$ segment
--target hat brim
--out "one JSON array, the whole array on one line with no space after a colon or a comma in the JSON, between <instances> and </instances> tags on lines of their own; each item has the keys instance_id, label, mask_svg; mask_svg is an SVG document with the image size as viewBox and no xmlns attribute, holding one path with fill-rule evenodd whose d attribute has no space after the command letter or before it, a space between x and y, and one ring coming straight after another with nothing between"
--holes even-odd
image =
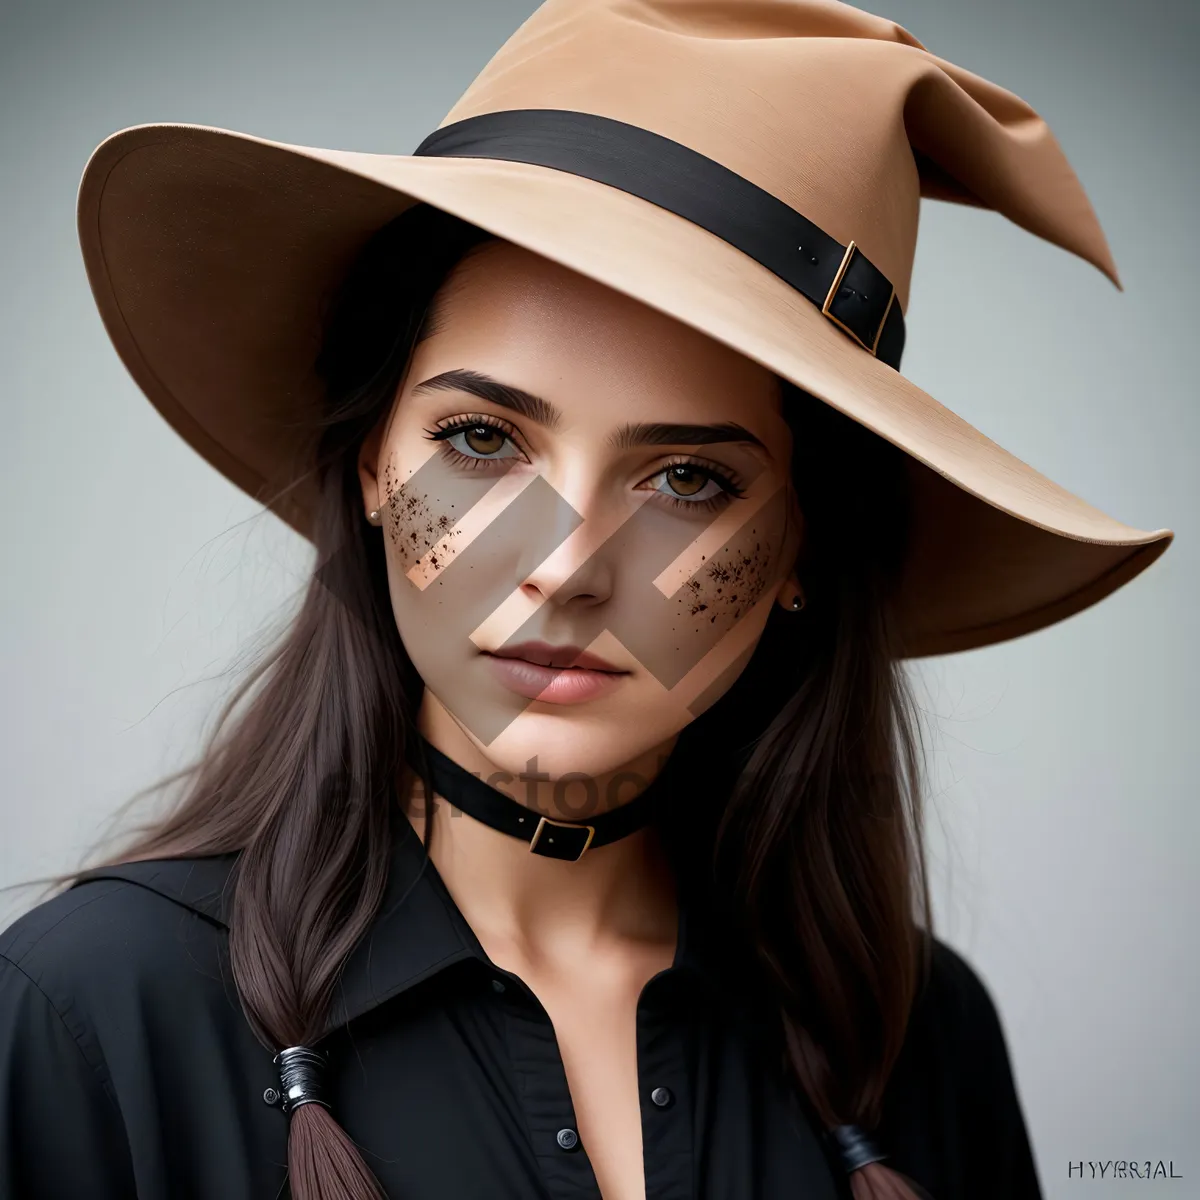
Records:
<instances>
[{"instance_id":1,"label":"hat brim","mask_svg":"<svg viewBox=\"0 0 1200 1200\"><path fill-rule=\"evenodd\" d=\"M303 411L321 401L313 364L320 343L322 306L368 236L415 201L433 205L660 310L736 350L801 387L908 453L914 494L913 540L899 600L908 658L985 646L1041 628L1098 602L1151 564L1173 540L1171 530L1144 531L1119 523L1014 457L894 370L858 346L777 276L712 233L619 189L552 169L507 161L373 154L290 145L218 128L186 124L148 124L120 130L96 147L82 175L76 211L86 272L105 327L133 378L172 427L216 469L307 537L313 498L304 475Z\"/></svg>"}]
</instances>

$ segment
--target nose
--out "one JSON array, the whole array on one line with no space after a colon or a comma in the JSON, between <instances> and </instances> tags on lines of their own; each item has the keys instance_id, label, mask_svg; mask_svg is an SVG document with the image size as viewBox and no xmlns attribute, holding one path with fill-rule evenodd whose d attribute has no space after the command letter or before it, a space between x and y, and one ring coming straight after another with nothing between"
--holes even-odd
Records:
<instances>
[{"instance_id":1,"label":"nose","mask_svg":"<svg viewBox=\"0 0 1200 1200\"><path fill-rule=\"evenodd\" d=\"M559 605L576 604L597 605L612 596L616 566L606 545L631 513L629 505L616 503L596 477L579 469L543 476L538 482L545 485L533 512L538 526L537 534L527 545L553 546L548 554L542 553L538 562L532 550L524 550L518 559L516 585L531 601L539 602L549 600Z\"/></svg>"}]
</instances>

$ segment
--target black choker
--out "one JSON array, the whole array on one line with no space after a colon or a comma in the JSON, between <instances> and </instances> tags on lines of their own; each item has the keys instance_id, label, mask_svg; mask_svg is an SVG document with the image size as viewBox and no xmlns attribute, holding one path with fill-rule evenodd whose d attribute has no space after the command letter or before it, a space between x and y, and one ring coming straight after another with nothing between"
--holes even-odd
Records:
<instances>
[{"instance_id":1,"label":"black choker","mask_svg":"<svg viewBox=\"0 0 1200 1200\"><path fill-rule=\"evenodd\" d=\"M423 754L435 792L465 813L491 827L527 842L531 852L548 857L577 861L587 849L608 844L650 824L666 791L669 762L644 791L627 803L593 817L589 823L561 821L544 816L493 787L454 761L418 733L413 750L417 756ZM423 774L418 762L413 762L414 769Z\"/></svg>"}]
</instances>

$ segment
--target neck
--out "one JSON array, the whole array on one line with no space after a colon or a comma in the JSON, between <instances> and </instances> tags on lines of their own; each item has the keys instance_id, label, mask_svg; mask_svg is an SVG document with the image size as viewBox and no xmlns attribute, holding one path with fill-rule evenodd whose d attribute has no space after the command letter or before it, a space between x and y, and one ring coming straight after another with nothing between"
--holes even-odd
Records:
<instances>
[{"instance_id":1,"label":"neck","mask_svg":"<svg viewBox=\"0 0 1200 1200\"><path fill-rule=\"evenodd\" d=\"M525 947L524 953L555 954L556 945L567 954L590 954L615 941L670 944L674 942L678 912L674 879L656 829L651 825L589 851L577 861L565 861L530 853L528 845L469 816L435 793L432 804L426 803L420 778L408 771L400 797L410 821L425 843L431 860L465 917L485 945ZM580 812L580 805L562 804L563 786L555 788L556 778L530 771L511 781L439 706L423 703L417 725L426 739L461 766L535 812L568 821L585 821L598 813ZM623 774L650 783L673 746L673 741L595 778L598 796L616 796L618 805L630 802L635 794L631 787L610 788L610 781Z\"/></svg>"}]
</instances>

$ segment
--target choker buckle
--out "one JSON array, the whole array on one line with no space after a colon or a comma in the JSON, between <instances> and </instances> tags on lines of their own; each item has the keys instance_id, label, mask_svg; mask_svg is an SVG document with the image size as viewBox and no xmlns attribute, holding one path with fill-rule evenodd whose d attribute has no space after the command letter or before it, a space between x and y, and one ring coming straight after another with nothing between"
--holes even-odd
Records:
<instances>
[{"instance_id":1,"label":"choker buckle","mask_svg":"<svg viewBox=\"0 0 1200 1200\"><path fill-rule=\"evenodd\" d=\"M558 821L542 816L529 845L529 850L539 855L573 861L578 861L590 845L594 837L595 826ZM572 836L549 835L543 840L542 836L547 826L560 830L572 831ZM580 846L580 840L586 831L586 835Z\"/></svg>"}]
</instances>

